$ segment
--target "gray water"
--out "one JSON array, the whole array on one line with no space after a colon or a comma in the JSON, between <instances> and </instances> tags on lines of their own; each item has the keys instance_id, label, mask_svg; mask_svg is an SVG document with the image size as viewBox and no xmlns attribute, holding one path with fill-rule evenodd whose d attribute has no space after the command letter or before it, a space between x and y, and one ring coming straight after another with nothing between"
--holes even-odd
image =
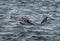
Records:
<instances>
[{"instance_id":1,"label":"gray water","mask_svg":"<svg viewBox=\"0 0 60 41\"><path fill-rule=\"evenodd\" d=\"M60 41L60 0L0 0L0 41ZM21 25L18 20L18 19L22 17L26 17L30 19L33 23L37 23L36 24L36 25ZM45 16L48 16L48 22L50 23L46 23L42 25L37 25L38 24L40 24L42 20L43 20Z\"/></svg>"}]
</instances>

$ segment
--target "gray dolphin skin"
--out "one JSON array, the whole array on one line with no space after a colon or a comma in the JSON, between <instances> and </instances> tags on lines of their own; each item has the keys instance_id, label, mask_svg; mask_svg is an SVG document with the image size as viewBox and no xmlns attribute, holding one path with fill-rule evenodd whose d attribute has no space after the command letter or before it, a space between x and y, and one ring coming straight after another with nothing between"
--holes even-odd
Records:
<instances>
[{"instance_id":1,"label":"gray dolphin skin","mask_svg":"<svg viewBox=\"0 0 60 41\"><path fill-rule=\"evenodd\" d=\"M41 24L48 22L47 21L47 17L48 19L47 15L42 21Z\"/></svg>"}]
</instances>

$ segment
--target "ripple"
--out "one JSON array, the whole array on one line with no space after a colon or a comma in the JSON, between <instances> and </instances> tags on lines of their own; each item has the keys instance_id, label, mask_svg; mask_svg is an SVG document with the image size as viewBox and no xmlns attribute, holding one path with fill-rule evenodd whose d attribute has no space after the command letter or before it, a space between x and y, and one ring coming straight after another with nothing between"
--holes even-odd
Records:
<instances>
[{"instance_id":1,"label":"ripple","mask_svg":"<svg viewBox=\"0 0 60 41\"><path fill-rule=\"evenodd\" d=\"M1 38L0 36L1 41L59 41L60 39L58 38L60 38L59 34L60 36L60 31L59 29L60 25L59 27L60 21L60 11L59 13L60 9L59 11L60 8L58 2L56 4L56 0L50 1L52 0L44 0L46 1L42 0L31 0L33 1L25 0L27 1L21 0L23 1L19 0L1 0L0 3L1 1L0 8L0 25L1 23L0 28L1 30L0 33ZM34 25L21 25L18 20L20 20L18 19L22 17L26 17L30 19L33 23L37 23ZM41 22L43 18L44 19L45 16L48 16L48 18L47 22L50 22L48 23L44 23L46 24L40 25ZM12 34L14 35L11 35ZM14 36L15 35L17 36Z\"/></svg>"}]
</instances>

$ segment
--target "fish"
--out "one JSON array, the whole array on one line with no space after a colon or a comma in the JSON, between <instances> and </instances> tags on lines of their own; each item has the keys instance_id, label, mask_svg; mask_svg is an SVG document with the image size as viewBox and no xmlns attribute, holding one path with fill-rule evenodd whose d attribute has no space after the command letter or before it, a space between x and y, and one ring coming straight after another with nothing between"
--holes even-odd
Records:
<instances>
[{"instance_id":1,"label":"fish","mask_svg":"<svg viewBox=\"0 0 60 41\"><path fill-rule=\"evenodd\" d=\"M27 24L34 25L31 21L26 18L24 18L22 17L20 24L25 25Z\"/></svg>"}]
</instances>

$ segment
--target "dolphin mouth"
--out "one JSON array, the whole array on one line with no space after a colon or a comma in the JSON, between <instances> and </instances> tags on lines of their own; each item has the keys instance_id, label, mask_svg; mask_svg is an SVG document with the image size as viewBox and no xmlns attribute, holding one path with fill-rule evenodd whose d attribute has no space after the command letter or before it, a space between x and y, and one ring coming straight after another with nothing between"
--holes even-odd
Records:
<instances>
[{"instance_id":1,"label":"dolphin mouth","mask_svg":"<svg viewBox=\"0 0 60 41\"><path fill-rule=\"evenodd\" d=\"M35 25L34 24L30 23L25 22L27 23L20 22L20 24L25 25L29 25L27 24L31 25Z\"/></svg>"}]
</instances>

